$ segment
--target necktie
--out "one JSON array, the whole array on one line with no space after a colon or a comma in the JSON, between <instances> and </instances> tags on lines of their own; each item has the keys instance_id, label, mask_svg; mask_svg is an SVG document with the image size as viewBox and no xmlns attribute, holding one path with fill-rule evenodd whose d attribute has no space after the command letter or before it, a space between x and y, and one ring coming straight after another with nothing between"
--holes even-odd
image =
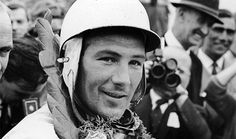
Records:
<instances>
[{"instance_id":1,"label":"necktie","mask_svg":"<svg viewBox=\"0 0 236 139\"><path fill-rule=\"evenodd\" d=\"M218 66L216 62L213 62L212 67L212 75L213 75L217 74L217 69L216 71L217 66Z\"/></svg>"},{"instance_id":2,"label":"necktie","mask_svg":"<svg viewBox=\"0 0 236 139\"><path fill-rule=\"evenodd\" d=\"M161 111L160 106L168 101L169 100L163 99L159 99L161 100L157 100L156 104L157 104L156 108L151 112L152 124L152 133L155 134L156 134L156 133L158 130L159 124L160 126L161 120L163 115Z\"/></svg>"}]
</instances>

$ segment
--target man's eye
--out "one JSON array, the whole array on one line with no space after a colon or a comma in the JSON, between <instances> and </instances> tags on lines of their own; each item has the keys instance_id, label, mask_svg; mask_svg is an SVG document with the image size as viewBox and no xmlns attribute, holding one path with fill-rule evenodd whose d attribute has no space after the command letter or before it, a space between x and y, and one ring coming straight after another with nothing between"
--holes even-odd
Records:
<instances>
[{"instance_id":1,"label":"man's eye","mask_svg":"<svg viewBox=\"0 0 236 139\"><path fill-rule=\"evenodd\" d=\"M114 58L110 57L105 57L98 59L108 63L116 63L118 61Z\"/></svg>"},{"instance_id":2,"label":"man's eye","mask_svg":"<svg viewBox=\"0 0 236 139\"><path fill-rule=\"evenodd\" d=\"M143 64L141 62L134 60L130 62L131 65L136 66L141 66Z\"/></svg>"},{"instance_id":3,"label":"man's eye","mask_svg":"<svg viewBox=\"0 0 236 139\"><path fill-rule=\"evenodd\" d=\"M225 30L223 28L219 27L214 27L213 30L218 33L221 33Z\"/></svg>"},{"instance_id":4,"label":"man's eye","mask_svg":"<svg viewBox=\"0 0 236 139\"><path fill-rule=\"evenodd\" d=\"M17 20L18 25L19 24L20 24L24 23L20 20Z\"/></svg>"}]
</instances>

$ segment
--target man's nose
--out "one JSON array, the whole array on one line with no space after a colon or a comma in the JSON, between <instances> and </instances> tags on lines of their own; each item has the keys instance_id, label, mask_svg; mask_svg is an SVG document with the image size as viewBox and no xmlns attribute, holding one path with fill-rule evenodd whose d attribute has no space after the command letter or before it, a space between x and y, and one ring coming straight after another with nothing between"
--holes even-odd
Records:
<instances>
[{"instance_id":1,"label":"man's nose","mask_svg":"<svg viewBox=\"0 0 236 139\"><path fill-rule=\"evenodd\" d=\"M209 27L207 23L203 24L201 28L201 32L206 36L209 32Z\"/></svg>"},{"instance_id":2,"label":"man's nose","mask_svg":"<svg viewBox=\"0 0 236 139\"><path fill-rule=\"evenodd\" d=\"M221 40L227 40L229 38L226 31L223 31L220 37Z\"/></svg>"},{"instance_id":3,"label":"man's nose","mask_svg":"<svg viewBox=\"0 0 236 139\"><path fill-rule=\"evenodd\" d=\"M15 30L16 30L18 26L16 22L12 22L12 29Z\"/></svg>"},{"instance_id":4,"label":"man's nose","mask_svg":"<svg viewBox=\"0 0 236 139\"><path fill-rule=\"evenodd\" d=\"M131 83L130 79L130 75L129 66L127 65L119 65L119 66L114 72L112 76L112 79L111 79L113 83L121 86L128 85Z\"/></svg>"}]
</instances>

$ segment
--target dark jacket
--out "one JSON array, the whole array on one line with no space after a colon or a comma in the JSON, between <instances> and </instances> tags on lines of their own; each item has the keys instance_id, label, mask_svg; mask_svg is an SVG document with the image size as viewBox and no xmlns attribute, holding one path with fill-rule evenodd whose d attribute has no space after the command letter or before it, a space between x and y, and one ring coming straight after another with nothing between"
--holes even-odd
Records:
<instances>
[{"instance_id":1,"label":"dark jacket","mask_svg":"<svg viewBox=\"0 0 236 139\"><path fill-rule=\"evenodd\" d=\"M209 82L212 75L207 72L203 65L201 61L198 57L199 47L191 47L190 50L190 55L192 62L191 71L191 75L190 82L187 88L187 91L188 89L190 99L196 104L195 106L197 107L199 112L200 112L207 122L210 129L211 129L212 133L212 138L214 139L218 139L222 137L224 128L224 120L205 100L205 98L200 96L200 93L205 90L206 87Z\"/></svg>"},{"instance_id":2,"label":"dark jacket","mask_svg":"<svg viewBox=\"0 0 236 139\"><path fill-rule=\"evenodd\" d=\"M154 133L152 133L152 128L151 124L152 124L151 114L152 108L151 99L149 94L147 94L143 99L134 109L135 111L143 122L144 126L147 127L147 131L154 135L152 136L159 139L210 139L211 133L205 121L198 112L195 108L192 102L188 99L185 102L181 108L178 108L176 104L174 103L168 106L168 107L164 113L160 124L158 129L159 130ZM170 113L171 113L173 112L177 113L179 119L180 127L180 128L167 127L167 123L169 118Z\"/></svg>"}]
</instances>

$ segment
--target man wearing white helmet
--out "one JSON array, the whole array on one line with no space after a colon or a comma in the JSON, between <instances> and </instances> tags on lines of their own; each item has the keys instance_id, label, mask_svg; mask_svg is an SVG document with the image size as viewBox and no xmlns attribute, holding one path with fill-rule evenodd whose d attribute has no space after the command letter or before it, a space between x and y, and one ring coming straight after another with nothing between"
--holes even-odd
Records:
<instances>
[{"instance_id":1,"label":"man wearing white helmet","mask_svg":"<svg viewBox=\"0 0 236 139\"><path fill-rule=\"evenodd\" d=\"M64 20L61 31L60 46L60 56L57 60L61 65L57 68L56 55L52 49L56 50L55 43L55 39L50 41L52 37L52 30L48 30L48 22L43 19L38 20L37 28L38 26L39 37L47 49L40 54L41 64L57 86L49 91L48 98L48 103L38 111L27 117L5 136L4 139L27 139L31 138L36 139L56 139L60 138L65 139L99 139L105 139L110 138L115 139L138 138L152 138L146 133L145 129L136 114L129 110L130 106L137 104L144 94L145 86L145 76L144 69L145 53L153 50L159 47L160 39L155 33L151 31L147 14L141 3L137 0L77 0L72 6L67 13ZM47 32L51 32L51 34L47 35Z\"/></svg>"}]
</instances>

